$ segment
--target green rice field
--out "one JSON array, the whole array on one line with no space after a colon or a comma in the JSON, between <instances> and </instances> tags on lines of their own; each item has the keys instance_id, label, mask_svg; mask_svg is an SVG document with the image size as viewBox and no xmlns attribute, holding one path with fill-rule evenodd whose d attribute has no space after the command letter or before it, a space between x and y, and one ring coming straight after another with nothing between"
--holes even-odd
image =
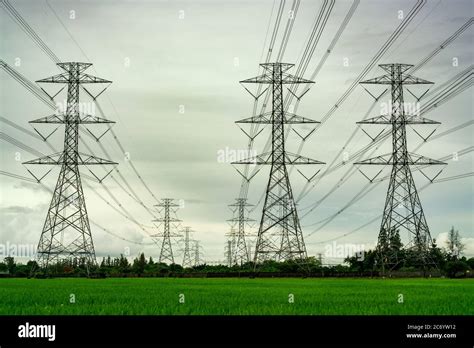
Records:
<instances>
[{"instance_id":1,"label":"green rice field","mask_svg":"<svg viewBox=\"0 0 474 348\"><path fill-rule=\"evenodd\" d=\"M474 279L369 279L361 278L341 279L329 278L315 279L273 278L269 279L227 278L124 278L90 279L77 278L35 279L0 278L0 315L90 315L227 315L474 315Z\"/></svg>"}]
</instances>

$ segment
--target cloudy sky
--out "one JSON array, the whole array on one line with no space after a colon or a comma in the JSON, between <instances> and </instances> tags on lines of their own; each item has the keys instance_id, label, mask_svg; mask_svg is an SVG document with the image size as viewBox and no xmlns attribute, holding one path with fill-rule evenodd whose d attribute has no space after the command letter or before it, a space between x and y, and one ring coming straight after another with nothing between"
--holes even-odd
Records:
<instances>
[{"instance_id":1,"label":"cloudy sky","mask_svg":"<svg viewBox=\"0 0 474 348\"><path fill-rule=\"evenodd\" d=\"M61 61L83 61L95 64L88 72L114 82L99 99L106 116L116 122L115 133L143 179L157 198L171 197L183 200L184 204L178 216L195 231L193 237L201 241L205 260L222 261L231 212L228 207L239 194L241 178L229 161L221 161L218 154L246 149L247 138L233 122L252 115L253 99L237 82L255 76L267 50L279 1L105 1L9 0L14 7ZM362 0L317 77L314 85L301 101L297 114L318 120L327 113L381 47L414 5L415 1L384 1ZM315 233L320 221L340 210L368 181L358 172L314 209L310 210L341 178L353 164L349 163L321 179L311 192L298 202L309 254L324 253L332 239L351 232L382 213L388 181L382 182L366 196ZM378 63L418 63L472 17L472 1L428 0L416 17ZM40 185L0 175L0 243L36 245L51 198L51 193ZM428 185L420 194L432 236L443 242L450 227L458 229L467 245L466 254L474 257L473 178L469 178ZM97 256L117 255L130 248L131 257L142 251L154 257L158 257L158 248L142 230L104 203L89 186L114 205L102 186L84 179L84 187L90 219L115 234L137 243L125 242L92 224ZM374 101L359 85L332 116L306 142L301 154L330 164ZM0 58L32 82L59 73L53 62L2 8L0 12L1 33ZM1 69L0 116L29 129L28 121L51 114L51 110ZM440 85L473 64L471 27L415 74ZM302 0L294 19L294 26L282 61L298 64L323 1ZM468 89L424 116L442 122L435 134L472 120L472 89ZM416 153L432 158L439 158L472 146L473 125L426 143ZM140 181L111 135L106 134L102 143L126 180L150 209L156 202ZM353 1L337 1L305 74L308 78L317 67ZM1 171L29 176L21 162L36 157L1 139ZM152 216L109 177L104 183L132 216L143 225L151 226ZM352 244L374 246L381 221L377 221L335 242L342 245ZM473 157L470 153L448 162L440 178L473 172ZM1 121L0 131L44 153L52 152L47 145ZM251 182L248 199L253 205L260 201L268 176L268 168L263 168ZM345 150L350 155L371 141L360 130ZM279 49L292 2L287 1L274 51ZM306 181L297 171L292 171L291 180L297 197ZM270 134L266 128L256 139L255 150L261 152ZM299 145L297 134L291 133L287 144L289 151L296 152ZM53 188L59 172L57 168L43 180L46 187ZM422 140L409 129L408 146L412 151ZM62 135L59 130L50 139L53 147L62 148ZM98 145L85 137L96 155L107 157ZM426 186L427 180L418 172L414 176L418 187ZM375 66L365 77L370 78L381 75L383 71ZM420 126L419 133L426 136L433 130L433 126ZM258 220L261 212L261 203L251 212L251 217ZM373 126L363 128L373 136L383 128ZM305 168L301 170L309 177L321 168ZM376 155L388 152L388 142L377 150ZM381 105L373 109L371 116L380 115ZM412 92L422 95L424 87L414 87ZM434 175L438 170L431 168L424 173ZM60 94L55 100L62 102L66 95ZM337 259L327 255L328 261L336 263ZM386 167L381 175L389 174L390 168ZM35 174L46 170L37 166Z\"/></svg>"}]
</instances>

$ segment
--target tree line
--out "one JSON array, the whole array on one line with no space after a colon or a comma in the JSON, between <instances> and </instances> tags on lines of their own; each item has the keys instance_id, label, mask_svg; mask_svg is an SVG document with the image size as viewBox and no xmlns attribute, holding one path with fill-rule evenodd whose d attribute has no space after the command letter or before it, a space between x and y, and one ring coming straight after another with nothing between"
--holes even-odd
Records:
<instances>
[{"instance_id":1,"label":"tree line","mask_svg":"<svg viewBox=\"0 0 474 348\"><path fill-rule=\"evenodd\" d=\"M412 249L404 249L398 230L380 234L378 250L367 250L345 258L343 264L335 265L324 265L314 257L309 257L304 260L291 260L281 261L267 260L257 266L257 274L273 274L281 276L292 274L302 274L320 276L381 276L380 258L381 252L389 258L386 263L390 265L389 273L394 274L426 272L449 277L464 277L474 273L474 258L467 259L462 253L465 247L461 240L460 234L452 227L448 234L448 239L444 248L439 247L434 239L428 253L428 259L432 262L424 266L420 265L417 252ZM0 264L0 275L18 277L30 277L35 269L35 276L46 276L79 277L83 276L102 277L148 277L171 276L191 276L195 274L208 274L212 276L240 275L245 276L255 274L254 263L250 262L232 266L224 265L211 265L203 264L185 268L178 264L168 264L156 261L151 257L147 257L142 253L131 262L122 254L118 257L105 257L97 264L88 264L82 259L64 260L48 267L47 269L40 269L35 261L29 261L25 264L17 263L13 257L6 257Z\"/></svg>"},{"instance_id":2,"label":"tree line","mask_svg":"<svg viewBox=\"0 0 474 348\"><path fill-rule=\"evenodd\" d=\"M370 250L363 252L363 259L359 255L348 257L344 260L351 270L359 272L364 272L374 270L380 270L381 264L383 262L388 265L388 269L390 273L405 272L428 271L436 271L443 275L453 278L465 276L474 271L474 258L467 258L461 255L465 249L465 244L462 242L460 233L452 227L448 233L448 237L445 247L440 248L434 238L427 252L422 254L424 259L420 259L420 252L415 248L405 248L400 237L399 230L381 231L377 250ZM383 254L384 260L380 259Z\"/></svg>"}]
</instances>

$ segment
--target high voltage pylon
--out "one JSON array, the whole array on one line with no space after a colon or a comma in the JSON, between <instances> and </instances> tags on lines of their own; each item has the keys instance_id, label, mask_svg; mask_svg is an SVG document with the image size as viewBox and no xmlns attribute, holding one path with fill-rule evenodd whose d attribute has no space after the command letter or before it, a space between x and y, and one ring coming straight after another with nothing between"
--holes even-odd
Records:
<instances>
[{"instance_id":1,"label":"high voltage pylon","mask_svg":"<svg viewBox=\"0 0 474 348\"><path fill-rule=\"evenodd\" d=\"M160 200L162 202L154 206L161 208L160 211L162 217L153 221L159 222L163 225L163 229L160 233L152 235L152 237L157 237L162 238L162 242L160 251L159 262L164 262L168 261L169 263L174 264L174 256L173 254L171 238L180 237L181 235L177 233L173 233L171 227L170 223L175 222L182 221L171 216L176 214L177 209L180 205L174 202L174 199L166 198Z\"/></svg>"},{"instance_id":2,"label":"high voltage pylon","mask_svg":"<svg viewBox=\"0 0 474 348\"><path fill-rule=\"evenodd\" d=\"M65 124L64 148L62 152L25 162L24 164L60 165L61 169L46 218L37 249L37 259L39 266L46 267L54 262L64 260L80 262L85 264L88 271L90 265L96 265L95 251L80 176L79 165L109 165L118 163L79 152L79 124L108 124L116 122L91 115L81 113L79 109L79 91L82 84L109 83L112 82L84 73L84 71L93 64L88 63L69 62L56 64L65 72L36 82L43 83L62 83L67 85L67 106L64 113L44 117L30 122L34 124ZM100 183L108 174L99 179L91 170L91 172ZM98 97L102 92L93 97Z\"/></svg>"},{"instance_id":3,"label":"high voltage pylon","mask_svg":"<svg viewBox=\"0 0 474 348\"><path fill-rule=\"evenodd\" d=\"M224 255L228 266L231 267L234 265L233 260L233 255L235 248L237 232L235 228L231 227L230 230L226 235L228 238L227 243L224 249Z\"/></svg>"},{"instance_id":4,"label":"high voltage pylon","mask_svg":"<svg viewBox=\"0 0 474 348\"><path fill-rule=\"evenodd\" d=\"M200 243L198 240L194 240L194 266L197 266L202 264L203 262L200 251L201 248Z\"/></svg>"},{"instance_id":5,"label":"high voltage pylon","mask_svg":"<svg viewBox=\"0 0 474 348\"><path fill-rule=\"evenodd\" d=\"M230 260L229 265L241 265L250 261L250 255L248 252L247 241L246 237L251 236L246 230L246 226L249 226L249 222L256 221L245 216L248 214L247 208L254 205L247 203L247 198L237 198L236 203L229 205L234 212L234 217L228 221L232 223L232 227L229 235L231 243L229 246L230 250L230 256L228 256ZM237 229L233 228L237 225Z\"/></svg>"},{"instance_id":6,"label":"high voltage pylon","mask_svg":"<svg viewBox=\"0 0 474 348\"><path fill-rule=\"evenodd\" d=\"M186 226L183 231L184 233L184 245L183 258L182 267L185 268L189 268L193 266L193 261L191 256L190 235L192 231L190 227Z\"/></svg>"},{"instance_id":7,"label":"high voltage pylon","mask_svg":"<svg viewBox=\"0 0 474 348\"><path fill-rule=\"evenodd\" d=\"M271 136L272 148L270 152L232 163L242 164L271 165L270 173L265 195L265 199L256 243L254 260L255 264L270 259L283 260L294 259L301 260L306 259L307 253L288 175L287 165L324 164L322 162L285 151L285 125L292 124L305 124L318 122L285 111L283 105L283 85L306 84L314 82L286 73L294 64L280 63L265 63L260 65L264 68L264 74L240 82L245 83L268 84L272 89L272 111L235 122L238 123L270 124L272 128Z\"/></svg>"},{"instance_id":8,"label":"high voltage pylon","mask_svg":"<svg viewBox=\"0 0 474 348\"><path fill-rule=\"evenodd\" d=\"M232 267L233 263L232 262L232 255L233 245L232 247L233 241L236 239L232 237L235 235L235 229L231 228L231 230L228 235L231 237L227 240L227 244L225 248L224 255L226 260L227 266Z\"/></svg>"},{"instance_id":9,"label":"high voltage pylon","mask_svg":"<svg viewBox=\"0 0 474 348\"><path fill-rule=\"evenodd\" d=\"M409 241L404 247L412 250L423 266L427 265L432 262L428 255L432 240L410 167L412 165L441 165L446 163L408 152L406 130L406 125L433 124L439 124L439 122L427 119L416 114L406 114L406 105L404 101L404 85L433 84L431 82L415 77L406 72L414 65L404 64L381 64L380 66L388 74L361 82L365 84L383 84L390 85L391 93L391 106L388 114L379 116L358 122L358 124L380 124L391 125L392 131L392 153L386 154L358 162L354 164L379 165L392 165L392 170L378 239L377 250L383 273L387 266L395 266L398 261L391 244L394 233L399 233L401 229L409 232Z\"/></svg>"}]
</instances>

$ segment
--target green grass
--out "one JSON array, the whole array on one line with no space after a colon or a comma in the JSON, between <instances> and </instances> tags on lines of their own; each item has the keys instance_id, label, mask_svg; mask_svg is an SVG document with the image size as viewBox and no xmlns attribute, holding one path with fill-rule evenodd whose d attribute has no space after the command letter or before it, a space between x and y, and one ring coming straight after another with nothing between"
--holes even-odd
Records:
<instances>
[{"instance_id":1,"label":"green grass","mask_svg":"<svg viewBox=\"0 0 474 348\"><path fill-rule=\"evenodd\" d=\"M120 314L133 315L137 314L164 315L176 314L183 315L191 314L216 315L260 315L291 314L312 315L373 315L377 314L386 315L461 315L474 314L474 280L426 279L336 279L332 278L316 279L241 279L219 278L215 279L167 278L140 278L130 279L0 279L0 314L11 314L15 315L52 314L64 315L77 314ZM185 294L185 303L179 303L179 294ZM69 303L70 294L75 294L75 303ZM289 294L294 294L294 303L288 303ZM404 302L398 303L398 295L403 294Z\"/></svg>"}]
</instances>

